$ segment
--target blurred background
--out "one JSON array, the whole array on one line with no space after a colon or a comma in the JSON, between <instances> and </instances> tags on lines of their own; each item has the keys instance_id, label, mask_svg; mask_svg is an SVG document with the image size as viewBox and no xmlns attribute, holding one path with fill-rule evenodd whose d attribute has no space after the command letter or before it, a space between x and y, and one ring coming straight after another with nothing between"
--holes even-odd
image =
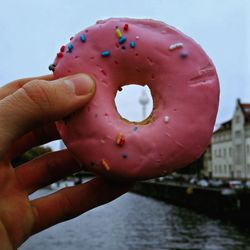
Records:
<instances>
[{"instance_id":1,"label":"blurred background","mask_svg":"<svg viewBox=\"0 0 250 250\"><path fill-rule=\"evenodd\" d=\"M10 0L1 2L0 13L0 56L0 86L15 79L26 77L49 74L48 65L52 63L61 45L67 43L70 37L81 30L94 24L97 20L112 17L152 18L168 23L191 37L202 46L215 64L220 81L221 90L219 111L217 116L215 132L210 146L203 156L186 171L162 179L152 180L145 184L150 192L145 192L145 186L138 185L134 193L127 194L112 203L89 212L77 219L64 223L31 238L21 249L23 250L48 248L53 250L61 248L70 249L223 249L250 249L249 230L248 225L240 226L249 207L249 196L248 183L250 176L250 128L249 124L250 94L250 0L211 0L207 1L191 0L152 0L122 1L50 0L37 1L31 0ZM152 106L149 90L134 86L134 88L125 88L117 97L116 104L121 114L131 120L141 120L150 113ZM64 186L75 184L75 179L70 178L65 182L37 192L34 197L46 194ZM237 117L243 118L241 134L234 130L233 124ZM28 154L25 159L17 159L16 165L44 151L39 149ZM55 142L45 146L55 150L61 148L61 143ZM244 145L237 142L237 135L241 138ZM148 197L156 196L161 202ZM206 202L200 197L209 197ZM236 137L230 136L235 132ZM213 211L212 218L209 210ZM138 192L146 196L139 196ZM177 195L179 199L173 200ZM230 211L229 215L224 211ZM83 182L85 177L81 176ZM174 191L170 188L174 186Z\"/></svg>"}]
</instances>

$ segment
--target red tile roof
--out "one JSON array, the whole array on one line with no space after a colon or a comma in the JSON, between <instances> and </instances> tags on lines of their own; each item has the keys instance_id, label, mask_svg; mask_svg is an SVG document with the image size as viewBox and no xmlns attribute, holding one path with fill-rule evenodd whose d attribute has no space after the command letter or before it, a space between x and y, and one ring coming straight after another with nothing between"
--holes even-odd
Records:
<instances>
[{"instance_id":1,"label":"red tile roof","mask_svg":"<svg viewBox=\"0 0 250 250\"><path fill-rule=\"evenodd\" d=\"M239 103L245 117L246 121L250 121L250 103Z\"/></svg>"},{"instance_id":2,"label":"red tile roof","mask_svg":"<svg viewBox=\"0 0 250 250\"><path fill-rule=\"evenodd\" d=\"M237 101L244 115L246 123L250 122L250 103L241 103L239 98ZM222 123L216 131L214 131L214 134L218 132L221 132L226 130L231 129L232 121L232 119L229 119L231 120Z\"/></svg>"}]
</instances>

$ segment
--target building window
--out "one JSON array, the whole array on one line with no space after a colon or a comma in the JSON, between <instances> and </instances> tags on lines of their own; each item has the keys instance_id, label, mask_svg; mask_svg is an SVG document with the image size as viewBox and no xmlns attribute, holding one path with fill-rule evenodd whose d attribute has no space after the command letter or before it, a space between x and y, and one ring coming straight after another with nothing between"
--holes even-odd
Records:
<instances>
[{"instance_id":1,"label":"building window","mask_svg":"<svg viewBox=\"0 0 250 250\"><path fill-rule=\"evenodd\" d=\"M226 157L226 148L224 148L224 157Z\"/></svg>"},{"instance_id":2,"label":"building window","mask_svg":"<svg viewBox=\"0 0 250 250\"><path fill-rule=\"evenodd\" d=\"M225 164L224 167L224 174L227 175L227 168Z\"/></svg>"},{"instance_id":3,"label":"building window","mask_svg":"<svg viewBox=\"0 0 250 250\"><path fill-rule=\"evenodd\" d=\"M218 171L220 175L222 172L222 168L220 164L219 166L219 171Z\"/></svg>"},{"instance_id":4,"label":"building window","mask_svg":"<svg viewBox=\"0 0 250 250\"><path fill-rule=\"evenodd\" d=\"M240 170L237 170L236 174L237 176L235 177L241 178L242 176L242 174Z\"/></svg>"},{"instance_id":5,"label":"building window","mask_svg":"<svg viewBox=\"0 0 250 250\"><path fill-rule=\"evenodd\" d=\"M248 155L249 153L250 155L250 146L248 144L247 146L247 151L246 149Z\"/></svg>"},{"instance_id":6,"label":"building window","mask_svg":"<svg viewBox=\"0 0 250 250\"><path fill-rule=\"evenodd\" d=\"M235 138L240 139L241 137L241 131L236 131L235 134Z\"/></svg>"},{"instance_id":7,"label":"building window","mask_svg":"<svg viewBox=\"0 0 250 250\"><path fill-rule=\"evenodd\" d=\"M232 157L232 147L230 147L229 150L229 156Z\"/></svg>"},{"instance_id":8,"label":"building window","mask_svg":"<svg viewBox=\"0 0 250 250\"><path fill-rule=\"evenodd\" d=\"M219 153L218 156L221 157L221 149L219 149Z\"/></svg>"},{"instance_id":9,"label":"building window","mask_svg":"<svg viewBox=\"0 0 250 250\"><path fill-rule=\"evenodd\" d=\"M241 164L241 145L236 145L235 163L239 165Z\"/></svg>"},{"instance_id":10,"label":"building window","mask_svg":"<svg viewBox=\"0 0 250 250\"><path fill-rule=\"evenodd\" d=\"M238 114L235 119L236 124L237 123L240 123L240 116Z\"/></svg>"}]
</instances>

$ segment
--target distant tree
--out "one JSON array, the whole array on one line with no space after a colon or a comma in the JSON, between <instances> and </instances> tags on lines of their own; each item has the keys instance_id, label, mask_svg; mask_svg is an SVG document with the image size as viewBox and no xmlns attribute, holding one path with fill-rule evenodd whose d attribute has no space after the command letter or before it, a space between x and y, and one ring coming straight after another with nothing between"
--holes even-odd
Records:
<instances>
[{"instance_id":1,"label":"distant tree","mask_svg":"<svg viewBox=\"0 0 250 250\"><path fill-rule=\"evenodd\" d=\"M49 152L52 152L52 149L49 147L38 146L33 148L21 155L17 157L12 161L12 165L15 167L20 165L33 159L39 156Z\"/></svg>"}]
</instances>

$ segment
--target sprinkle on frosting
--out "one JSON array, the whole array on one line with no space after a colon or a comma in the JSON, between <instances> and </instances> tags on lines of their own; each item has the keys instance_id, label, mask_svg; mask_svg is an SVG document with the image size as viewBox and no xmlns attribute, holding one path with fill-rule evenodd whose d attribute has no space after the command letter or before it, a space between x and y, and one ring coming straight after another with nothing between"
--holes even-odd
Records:
<instances>
[{"instance_id":1,"label":"sprinkle on frosting","mask_svg":"<svg viewBox=\"0 0 250 250\"><path fill-rule=\"evenodd\" d=\"M132 129L135 131L139 130L138 129L138 127L136 126Z\"/></svg>"},{"instance_id":2,"label":"sprinkle on frosting","mask_svg":"<svg viewBox=\"0 0 250 250\"><path fill-rule=\"evenodd\" d=\"M123 30L126 31L128 31L128 27L129 28L128 24L124 24Z\"/></svg>"},{"instance_id":3,"label":"sprinkle on frosting","mask_svg":"<svg viewBox=\"0 0 250 250\"><path fill-rule=\"evenodd\" d=\"M110 170L110 166L109 165L105 159L104 160L103 158L101 162L103 167L108 171Z\"/></svg>"},{"instance_id":4,"label":"sprinkle on frosting","mask_svg":"<svg viewBox=\"0 0 250 250\"><path fill-rule=\"evenodd\" d=\"M87 42L86 41L86 36L82 34L81 36L80 34L80 41L83 43Z\"/></svg>"},{"instance_id":5,"label":"sprinkle on frosting","mask_svg":"<svg viewBox=\"0 0 250 250\"><path fill-rule=\"evenodd\" d=\"M74 47L72 46L74 45L70 44L68 46L68 51L67 52L71 53L72 52Z\"/></svg>"},{"instance_id":6,"label":"sprinkle on frosting","mask_svg":"<svg viewBox=\"0 0 250 250\"><path fill-rule=\"evenodd\" d=\"M123 155L122 153L122 157L125 159L129 158L128 157L128 154L124 153Z\"/></svg>"},{"instance_id":7,"label":"sprinkle on frosting","mask_svg":"<svg viewBox=\"0 0 250 250\"><path fill-rule=\"evenodd\" d=\"M169 46L169 50L171 51L176 49L179 48L183 47L183 43L179 42L174 44L173 44Z\"/></svg>"},{"instance_id":8,"label":"sprinkle on frosting","mask_svg":"<svg viewBox=\"0 0 250 250\"><path fill-rule=\"evenodd\" d=\"M123 134L121 133L120 132L117 136L116 140L116 144L120 146L123 146L125 143L125 138Z\"/></svg>"},{"instance_id":9,"label":"sprinkle on frosting","mask_svg":"<svg viewBox=\"0 0 250 250\"><path fill-rule=\"evenodd\" d=\"M122 44L127 40L125 36L121 36L118 41L119 44Z\"/></svg>"},{"instance_id":10,"label":"sprinkle on frosting","mask_svg":"<svg viewBox=\"0 0 250 250\"><path fill-rule=\"evenodd\" d=\"M55 70L56 65L54 64L50 64L48 68L49 70L54 72Z\"/></svg>"},{"instance_id":11,"label":"sprinkle on frosting","mask_svg":"<svg viewBox=\"0 0 250 250\"><path fill-rule=\"evenodd\" d=\"M135 37L137 41L138 39L139 41L140 37L138 35Z\"/></svg>"},{"instance_id":12,"label":"sprinkle on frosting","mask_svg":"<svg viewBox=\"0 0 250 250\"><path fill-rule=\"evenodd\" d=\"M64 57L63 56L63 54L64 53L61 52L57 53L57 57L60 58Z\"/></svg>"},{"instance_id":13,"label":"sprinkle on frosting","mask_svg":"<svg viewBox=\"0 0 250 250\"><path fill-rule=\"evenodd\" d=\"M164 119L164 123L168 123L170 118L168 117L170 116L164 116L163 121Z\"/></svg>"},{"instance_id":14,"label":"sprinkle on frosting","mask_svg":"<svg viewBox=\"0 0 250 250\"><path fill-rule=\"evenodd\" d=\"M110 51L106 50L104 51L102 51L101 54L102 57L106 57L110 56Z\"/></svg>"},{"instance_id":15,"label":"sprinkle on frosting","mask_svg":"<svg viewBox=\"0 0 250 250\"><path fill-rule=\"evenodd\" d=\"M184 59L188 57L188 52L187 51L183 51L180 53L180 57Z\"/></svg>"},{"instance_id":16,"label":"sprinkle on frosting","mask_svg":"<svg viewBox=\"0 0 250 250\"><path fill-rule=\"evenodd\" d=\"M64 52L65 50L65 46L63 45L62 47L61 45L60 52Z\"/></svg>"},{"instance_id":17,"label":"sprinkle on frosting","mask_svg":"<svg viewBox=\"0 0 250 250\"><path fill-rule=\"evenodd\" d=\"M130 42L130 47L133 48L137 47L136 46L135 42L133 41Z\"/></svg>"},{"instance_id":18,"label":"sprinkle on frosting","mask_svg":"<svg viewBox=\"0 0 250 250\"><path fill-rule=\"evenodd\" d=\"M116 26L115 33L118 38L121 38L122 36L121 30L117 27Z\"/></svg>"}]
</instances>

